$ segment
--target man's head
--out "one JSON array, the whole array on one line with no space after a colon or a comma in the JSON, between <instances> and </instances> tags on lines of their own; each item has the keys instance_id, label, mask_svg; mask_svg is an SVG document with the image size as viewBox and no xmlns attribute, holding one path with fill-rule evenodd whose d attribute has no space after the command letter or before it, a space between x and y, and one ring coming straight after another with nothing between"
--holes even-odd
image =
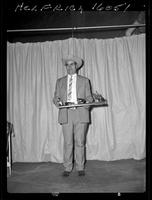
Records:
<instances>
[{"instance_id":1,"label":"man's head","mask_svg":"<svg viewBox=\"0 0 152 200\"><path fill-rule=\"evenodd\" d=\"M67 71L67 73L71 75L71 74L75 74L77 71L82 65L82 59L81 59L77 57L72 55L68 55L67 57L63 59L63 63L66 67Z\"/></svg>"}]
</instances>

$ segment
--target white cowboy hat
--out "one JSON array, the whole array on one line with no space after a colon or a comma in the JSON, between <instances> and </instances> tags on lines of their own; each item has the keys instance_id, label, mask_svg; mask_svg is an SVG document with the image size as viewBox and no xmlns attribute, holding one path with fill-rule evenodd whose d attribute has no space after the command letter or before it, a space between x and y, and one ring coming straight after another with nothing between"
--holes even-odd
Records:
<instances>
[{"instance_id":1,"label":"white cowboy hat","mask_svg":"<svg viewBox=\"0 0 152 200\"><path fill-rule=\"evenodd\" d=\"M82 63L82 59L73 55L70 55L66 56L66 57L62 59L64 66L67 62L68 61L73 61L77 63L77 69L81 67L83 62Z\"/></svg>"}]
</instances>

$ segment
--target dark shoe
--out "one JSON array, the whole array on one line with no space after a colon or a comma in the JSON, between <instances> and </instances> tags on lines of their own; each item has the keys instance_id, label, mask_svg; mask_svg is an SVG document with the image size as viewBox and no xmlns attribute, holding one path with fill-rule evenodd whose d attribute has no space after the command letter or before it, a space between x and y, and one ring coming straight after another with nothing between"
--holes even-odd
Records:
<instances>
[{"instance_id":1,"label":"dark shoe","mask_svg":"<svg viewBox=\"0 0 152 200\"><path fill-rule=\"evenodd\" d=\"M62 175L65 177L68 177L70 174L70 172L66 171L64 171Z\"/></svg>"},{"instance_id":2,"label":"dark shoe","mask_svg":"<svg viewBox=\"0 0 152 200\"><path fill-rule=\"evenodd\" d=\"M85 176L85 171L83 170L79 171L78 170L78 175L81 176Z\"/></svg>"}]
</instances>

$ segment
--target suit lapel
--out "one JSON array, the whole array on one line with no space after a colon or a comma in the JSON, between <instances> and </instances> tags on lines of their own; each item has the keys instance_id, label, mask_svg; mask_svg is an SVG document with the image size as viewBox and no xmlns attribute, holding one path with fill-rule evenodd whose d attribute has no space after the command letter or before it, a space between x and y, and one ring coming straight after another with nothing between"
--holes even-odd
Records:
<instances>
[{"instance_id":1,"label":"suit lapel","mask_svg":"<svg viewBox=\"0 0 152 200\"><path fill-rule=\"evenodd\" d=\"M77 98L78 96L78 92L81 85L81 80L79 75L77 75L77 79L76 86Z\"/></svg>"},{"instance_id":2,"label":"suit lapel","mask_svg":"<svg viewBox=\"0 0 152 200\"><path fill-rule=\"evenodd\" d=\"M63 79L62 84L62 90L64 90L64 99L66 102L67 94L67 77L66 75Z\"/></svg>"},{"instance_id":3,"label":"suit lapel","mask_svg":"<svg viewBox=\"0 0 152 200\"><path fill-rule=\"evenodd\" d=\"M66 75L63 81L63 85L66 91L67 89L67 77Z\"/></svg>"}]
</instances>

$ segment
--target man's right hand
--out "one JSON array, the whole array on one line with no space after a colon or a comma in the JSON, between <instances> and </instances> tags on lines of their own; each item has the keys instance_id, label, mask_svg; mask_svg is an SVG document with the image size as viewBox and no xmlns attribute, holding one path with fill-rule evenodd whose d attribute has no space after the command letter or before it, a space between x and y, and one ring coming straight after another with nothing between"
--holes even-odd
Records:
<instances>
[{"instance_id":1,"label":"man's right hand","mask_svg":"<svg viewBox=\"0 0 152 200\"><path fill-rule=\"evenodd\" d=\"M60 106L63 105L62 100L61 102L60 98L54 98L53 101L57 108L58 107Z\"/></svg>"}]
</instances>

